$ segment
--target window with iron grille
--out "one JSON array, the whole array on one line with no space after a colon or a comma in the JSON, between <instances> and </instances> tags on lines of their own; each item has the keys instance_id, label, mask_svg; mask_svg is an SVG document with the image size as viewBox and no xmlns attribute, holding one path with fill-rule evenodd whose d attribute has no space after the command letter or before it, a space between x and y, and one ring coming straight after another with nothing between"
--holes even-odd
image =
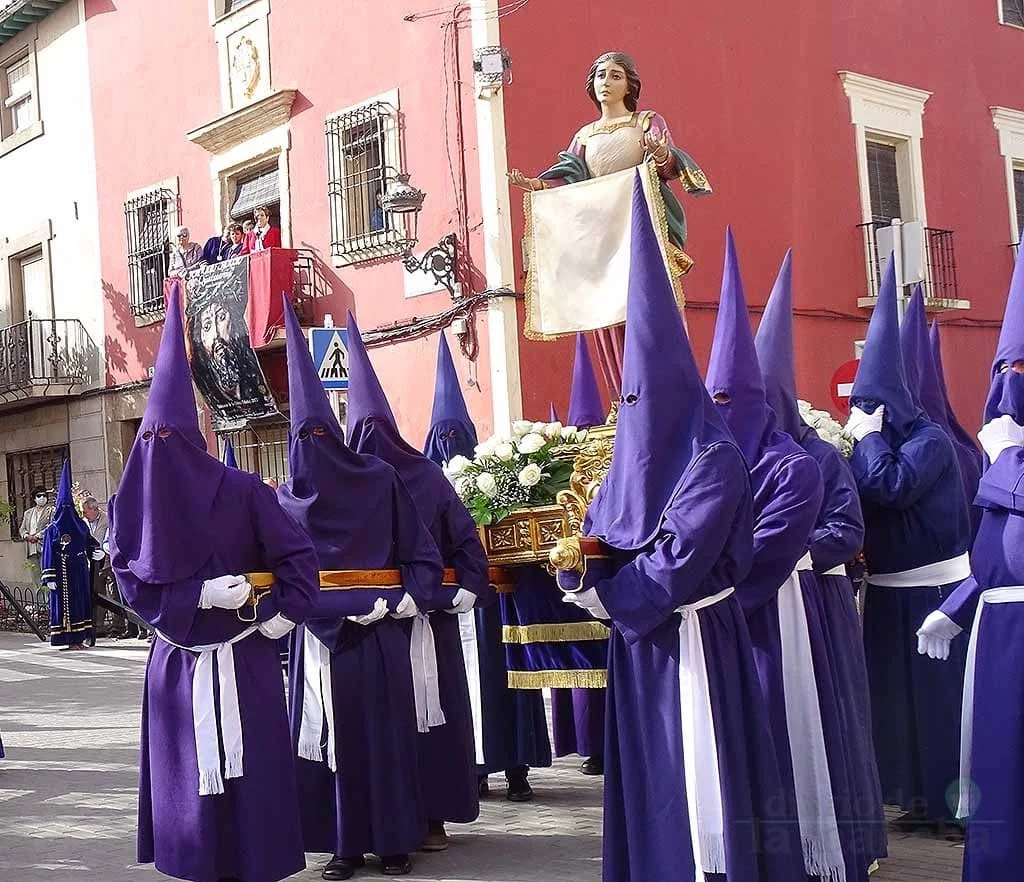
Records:
<instances>
[{"instance_id":1,"label":"window with iron grille","mask_svg":"<svg viewBox=\"0 0 1024 882\"><path fill-rule=\"evenodd\" d=\"M328 191L332 256L365 259L394 251L397 246L404 247L406 238L402 220L382 210L379 200L399 170L396 111L389 103L376 101L328 118L325 125L327 147Z\"/></svg>"},{"instance_id":2,"label":"window with iron grille","mask_svg":"<svg viewBox=\"0 0 1024 882\"><path fill-rule=\"evenodd\" d=\"M52 495L57 489L64 460L70 457L69 447L65 445L55 446L8 454L6 458L8 489L8 502L12 509L10 524L11 540L20 541L20 525L25 512L35 504L32 498L32 490L37 487L43 487Z\"/></svg>"},{"instance_id":3,"label":"window with iron grille","mask_svg":"<svg viewBox=\"0 0 1024 882\"><path fill-rule=\"evenodd\" d=\"M171 232L169 219L176 210L176 195L169 190L157 189L142 194L127 201L124 207L125 212L131 309L134 316L138 317L158 314L164 311L163 282L167 275Z\"/></svg>"},{"instance_id":4,"label":"window with iron grille","mask_svg":"<svg viewBox=\"0 0 1024 882\"><path fill-rule=\"evenodd\" d=\"M247 427L234 431L221 434L221 451L223 459L223 440L229 440L233 446L238 467L242 470L251 472L260 476L265 481L273 479L278 483L284 483L290 476L288 453L288 422L279 422Z\"/></svg>"},{"instance_id":5,"label":"window with iron grille","mask_svg":"<svg viewBox=\"0 0 1024 882\"><path fill-rule=\"evenodd\" d=\"M1024 27L1024 0L1001 0L1001 20L1003 24L1013 25L1020 27Z\"/></svg>"}]
</instances>

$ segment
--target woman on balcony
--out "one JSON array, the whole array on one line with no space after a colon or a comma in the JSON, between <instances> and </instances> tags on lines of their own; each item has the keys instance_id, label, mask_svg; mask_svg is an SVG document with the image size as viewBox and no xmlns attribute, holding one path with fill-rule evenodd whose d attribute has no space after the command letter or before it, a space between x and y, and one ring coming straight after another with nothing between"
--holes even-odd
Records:
<instances>
[{"instance_id":1,"label":"woman on balcony","mask_svg":"<svg viewBox=\"0 0 1024 882\"><path fill-rule=\"evenodd\" d=\"M168 278L184 277L190 269L201 262L203 250L199 243L190 241L190 232L187 226L180 226L177 231L176 238L177 244L171 247L170 259L168 270Z\"/></svg>"}]
</instances>

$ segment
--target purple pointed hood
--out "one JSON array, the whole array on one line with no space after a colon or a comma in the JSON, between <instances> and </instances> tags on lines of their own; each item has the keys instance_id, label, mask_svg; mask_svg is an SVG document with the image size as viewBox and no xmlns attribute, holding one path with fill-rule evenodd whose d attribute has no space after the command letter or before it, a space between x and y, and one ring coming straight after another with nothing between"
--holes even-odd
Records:
<instances>
[{"instance_id":1,"label":"purple pointed hood","mask_svg":"<svg viewBox=\"0 0 1024 882\"><path fill-rule=\"evenodd\" d=\"M230 468L238 469L238 465L235 454L232 442L227 438L224 443L223 460L224 465Z\"/></svg>"},{"instance_id":2,"label":"purple pointed hood","mask_svg":"<svg viewBox=\"0 0 1024 882\"><path fill-rule=\"evenodd\" d=\"M900 344L908 390L915 405L925 411L921 397L922 374L921 369L923 350L929 348L927 321L922 287L919 283L915 287L908 304L900 329Z\"/></svg>"},{"instance_id":3,"label":"purple pointed hood","mask_svg":"<svg viewBox=\"0 0 1024 882\"><path fill-rule=\"evenodd\" d=\"M949 426L959 445L972 451L980 467L984 464L982 454L975 438L967 432L957 418L950 401L946 384L942 359L940 326L937 321L933 320L930 330L930 345L936 377L944 404Z\"/></svg>"},{"instance_id":4,"label":"purple pointed hood","mask_svg":"<svg viewBox=\"0 0 1024 882\"><path fill-rule=\"evenodd\" d=\"M568 416L568 424L582 429L604 424L606 420L596 376L585 337L582 333L577 335Z\"/></svg>"},{"instance_id":5,"label":"purple pointed hood","mask_svg":"<svg viewBox=\"0 0 1024 882\"><path fill-rule=\"evenodd\" d=\"M290 479L277 490L281 506L311 535L321 561L330 560L333 553L343 547L349 525L363 517L358 500L376 498L371 491L377 481L384 481L390 487L389 469L377 460L359 455L347 445L311 357L304 335L289 299L284 297L290 413L289 442Z\"/></svg>"},{"instance_id":6,"label":"purple pointed hood","mask_svg":"<svg viewBox=\"0 0 1024 882\"><path fill-rule=\"evenodd\" d=\"M185 350L181 310L181 284L176 280L172 285L154 375L139 432L126 463L112 507L111 552L116 566L127 567L139 580L152 584L169 584L190 578L208 561L219 538L210 517L227 468L208 453L198 422L196 401Z\"/></svg>"},{"instance_id":7,"label":"purple pointed hood","mask_svg":"<svg viewBox=\"0 0 1024 882\"><path fill-rule=\"evenodd\" d=\"M799 442L812 430L801 420L799 411L794 360L794 344L792 310L792 254L790 249L785 256L763 314L755 339L756 352L764 383L766 400L776 417L779 427Z\"/></svg>"},{"instance_id":8,"label":"purple pointed hood","mask_svg":"<svg viewBox=\"0 0 1024 882\"><path fill-rule=\"evenodd\" d=\"M740 274L734 239L731 230L727 228L725 259L718 315L705 385L723 416L724 420L745 457L748 467L752 467L758 462L764 438L775 428L775 416L767 404L764 382L761 375Z\"/></svg>"},{"instance_id":9,"label":"purple pointed hood","mask_svg":"<svg viewBox=\"0 0 1024 882\"><path fill-rule=\"evenodd\" d=\"M612 464L589 509L584 526L584 534L600 538L616 549L631 550L643 547L655 537L690 464L704 449L717 442L734 443L703 385L656 238L639 176L634 183L631 220L631 248L621 394Z\"/></svg>"},{"instance_id":10,"label":"purple pointed hood","mask_svg":"<svg viewBox=\"0 0 1024 882\"><path fill-rule=\"evenodd\" d=\"M70 464L66 459L63 464L61 477L55 504L55 512L54 519L46 532L53 532L55 540L64 535L71 536L71 551L76 552L85 550L87 538L89 534L88 525L78 512L73 497Z\"/></svg>"},{"instance_id":11,"label":"purple pointed hood","mask_svg":"<svg viewBox=\"0 0 1024 882\"><path fill-rule=\"evenodd\" d=\"M549 422L553 423L556 422L561 422L561 419L553 402L550 402L549 407Z\"/></svg>"},{"instance_id":12,"label":"purple pointed hood","mask_svg":"<svg viewBox=\"0 0 1024 882\"><path fill-rule=\"evenodd\" d=\"M439 344L431 424L424 447L424 455L440 466L459 454L471 459L478 441L475 426L471 420L448 344L443 331L439 336Z\"/></svg>"},{"instance_id":13,"label":"purple pointed hood","mask_svg":"<svg viewBox=\"0 0 1024 882\"><path fill-rule=\"evenodd\" d=\"M908 436L920 414L908 388L901 349L894 264L891 255L887 262L878 299L870 320L864 348L851 394L851 406L857 406L872 413L880 402L885 405L884 424L889 430L888 440L899 444Z\"/></svg>"},{"instance_id":14,"label":"purple pointed hood","mask_svg":"<svg viewBox=\"0 0 1024 882\"><path fill-rule=\"evenodd\" d=\"M430 527L439 501L436 490L438 478L445 480L439 466L406 442L400 434L392 411L368 355L353 316L348 314L349 345L349 389L347 423L349 443L356 452L376 456L394 468L410 493L425 524Z\"/></svg>"},{"instance_id":15,"label":"purple pointed hood","mask_svg":"<svg viewBox=\"0 0 1024 882\"><path fill-rule=\"evenodd\" d=\"M1024 360L1024 246L1018 252L1012 277L997 349L992 365L990 391L986 402L984 418L985 424L1001 415L1009 415L1019 424L1024 425L1024 375L1008 369L1015 362Z\"/></svg>"}]
</instances>

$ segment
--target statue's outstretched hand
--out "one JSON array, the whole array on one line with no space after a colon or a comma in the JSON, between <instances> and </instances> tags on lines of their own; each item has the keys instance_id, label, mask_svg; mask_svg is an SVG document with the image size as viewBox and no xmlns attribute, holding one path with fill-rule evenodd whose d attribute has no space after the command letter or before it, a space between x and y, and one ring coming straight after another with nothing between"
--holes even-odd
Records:
<instances>
[{"instance_id":1,"label":"statue's outstretched hand","mask_svg":"<svg viewBox=\"0 0 1024 882\"><path fill-rule=\"evenodd\" d=\"M527 191L532 191L538 189L535 185L535 179L530 178L525 175L518 169L513 169L508 172L508 178L511 184L514 186Z\"/></svg>"},{"instance_id":2,"label":"statue's outstretched hand","mask_svg":"<svg viewBox=\"0 0 1024 882\"><path fill-rule=\"evenodd\" d=\"M652 156L657 164L663 164L669 159L669 145L667 131L657 134L650 132L646 132L641 140L641 145L648 155Z\"/></svg>"}]
</instances>

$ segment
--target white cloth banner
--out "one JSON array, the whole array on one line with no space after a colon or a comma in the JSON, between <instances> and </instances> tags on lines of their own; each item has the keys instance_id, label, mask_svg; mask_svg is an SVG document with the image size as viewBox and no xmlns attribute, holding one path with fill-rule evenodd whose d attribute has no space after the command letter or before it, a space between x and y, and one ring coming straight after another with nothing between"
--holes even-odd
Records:
<instances>
[{"instance_id":1,"label":"white cloth banner","mask_svg":"<svg viewBox=\"0 0 1024 882\"><path fill-rule=\"evenodd\" d=\"M624 323L631 254L631 223L633 188L638 172L668 272L667 248L668 238L659 183L649 164L576 183L526 194L528 265L525 334L530 339L547 339Z\"/></svg>"},{"instance_id":2,"label":"white cloth banner","mask_svg":"<svg viewBox=\"0 0 1024 882\"><path fill-rule=\"evenodd\" d=\"M483 734L482 691L479 652L477 638L475 610L458 614L459 628L469 690L474 736L476 760L477 765L485 765Z\"/></svg>"},{"instance_id":3,"label":"white cloth banner","mask_svg":"<svg viewBox=\"0 0 1024 882\"><path fill-rule=\"evenodd\" d=\"M971 633L966 663L964 686L962 701L959 801L956 817L961 818L969 817L972 813L971 755L973 743L973 728L977 646L983 609L987 604L1024 603L1024 586L1007 586L985 590L981 593Z\"/></svg>"},{"instance_id":4,"label":"white cloth banner","mask_svg":"<svg viewBox=\"0 0 1024 882\"><path fill-rule=\"evenodd\" d=\"M693 854L696 871L695 882L704 882L706 873L726 874L724 813L715 728L710 696L710 687L698 612L729 597L735 590L731 587L714 595L676 609L681 616L680 626L679 687L685 782Z\"/></svg>"},{"instance_id":5,"label":"white cloth banner","mask_svg":"<svg viewBox=\"0 0 1024 882\"><path fill-rule=\"evenodd\" d=\"M220 794L224 793L224 779L243 777L243 740L233 650L233 646L256 632L258 628L255 624L230 640L222 643L190 647L177 644L158 631L157 636L167 644L197 656L192 682L193 724L199 774L199 796ZM213 678L214 660L216 656L219 686L220 735L218 734L217 715ZM221 768L221 736L223 740L224 765L223 774Z\"/></svg>"},{"instance_id":6,"label":"white cloth banner","mask_svg":"<svg viewBox=\"0 0 1024 882\"><path fill-rule=\"evenodd\" d=\"M778 592L778 608L785 703L799 825L806 872L810 875L821 877L822 882L845 882L846 877L823 734L823 729L805 608L798 572L811 569L811 557L807 553Z\"/></svg>"}]
</instances>

